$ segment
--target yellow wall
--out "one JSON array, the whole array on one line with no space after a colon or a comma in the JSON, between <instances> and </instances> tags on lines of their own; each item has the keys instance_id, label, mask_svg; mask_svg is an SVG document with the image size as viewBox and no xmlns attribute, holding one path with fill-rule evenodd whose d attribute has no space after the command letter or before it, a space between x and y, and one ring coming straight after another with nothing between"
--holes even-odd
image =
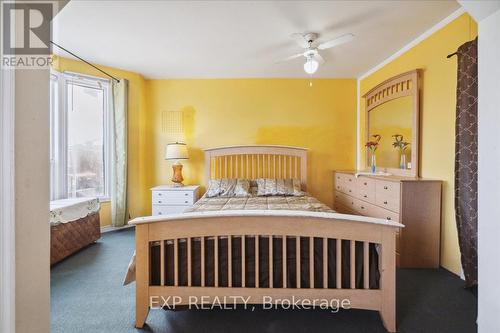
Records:
<instances>
[{"instance_id":1,"label":"yellow wall","mask_svg":"<svg viewBox=\"0 0 500 333\"><path fill-rule=\"evenodd\" d=\"M145 96L145 80L141 75L126 71L102 66L98 66L117 78L124 78L129 81L128 116L128 187L129 209L131 217L141 216L146 214L146 208L143 204L144 200L150 200L142 198L149 193L145 188L144 182L147 171L145 168L147 164L144 155L144 149L145 139L144 135L146 107ZM58 71L62 72L67 71L103 77L106 77L103 74L84 63L66 58L54 56L53 68ZM101 205L101 226L111 225L111 211L110 202L103 202Z\"/></svg>"},{"instance_id":2,"label":"yellow wall","mask_svg":"<svg viewBox=\"0 0 500 333\"><path fill-rule=\"evenodd\" d=\"M476 37L477 33L477 26L473 19L464 14L411 49L393 61L360 82L361 96L377 84L397 74L417 68L423 69L421 109L421 158L420 165L422 177L438 179L443 180L442 218L441 239L441 265L458 275L461 271L460 256L454 210L454 167L455 119L457 62L456 57L447 60L446 55L454 52L462 44ZM360 100L361 110L361 122L360 127L362 140L359 147L364 164L364 135L365 121L364 100Z\"/></svg>"},{"instance_id":3,"label":"yellow wall","mask_svg":"<svg viewBox=\"0 0 500 333\"><path fill-rule=\"evenodd\" d=\"M168 183L171 176L171 164L164 160L164 150L167 143L181 139L185 139L189 147L190 159L184 163L185 167L183 173L186 184L204 184L203 164L204 160L202 148L242 144L276 144L309 147L308 190L324 202L332 206L333 198L332 169L353 169L355 164L356 100L356 81L352 79L322 79L313 81L313 86L309 88L309 81L301 79L215 79L213 80L147 80L146 85L146 99L148 104L147 121L147 153L146 158L149 166L146 183L149 186ZM162 130L162 115L164 111L182 111L184 122L184 138L169 134Z\"/></svg>"},{"instance_id":4,"label":"yellow wall","mask_svg":"<svg viewBox=\"0 0 500 333\"><path fill-rule=\"evenodd\" d=\"M128 198L131 217L151 214L151 201L150 188L156 185L170 183L171 164L164 159L165 144L176 140L185 141L189 147L190 159L184 163L185 167L183 171L186 184L204 184L204 160L202 148L240 144L276 144L300 146L309 148L309 190L325 203L332 205L333 201L331 170L336 169L353 169L355 164L356 102L356 81L352 79L323 79L313 80L313 86L309 88L309 80L293 79L145 80L140 74L103 66L98 66L114 76L129 79L128 142ZM102 73L81 62L61 57L54 57L53 69L74 72L104 77ZM162 111L181 111L183 116L183 135L174 134L162 128ZM111 225L111 204L104 201L101 206L101 226Z\"/></svg>"}]
</instances>

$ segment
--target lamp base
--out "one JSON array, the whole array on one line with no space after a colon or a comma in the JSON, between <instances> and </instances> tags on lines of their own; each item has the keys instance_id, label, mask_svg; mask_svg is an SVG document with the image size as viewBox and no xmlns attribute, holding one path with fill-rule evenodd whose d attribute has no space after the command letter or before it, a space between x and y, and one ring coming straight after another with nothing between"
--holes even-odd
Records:
<instances>
[{"instance_id":1,"label":"lamp base","mask_svg":"<svg viewBox=\"0 0 500 333\"><path fill-rule=\"evenodd\" d=\"M175 187L180 187L184 186L182 182L183 182L182 171L183 165L180 163L178 162L172 165L173 173L172 179L171 179L174 184L172 185Z\"/></svg>"}]
</instances>

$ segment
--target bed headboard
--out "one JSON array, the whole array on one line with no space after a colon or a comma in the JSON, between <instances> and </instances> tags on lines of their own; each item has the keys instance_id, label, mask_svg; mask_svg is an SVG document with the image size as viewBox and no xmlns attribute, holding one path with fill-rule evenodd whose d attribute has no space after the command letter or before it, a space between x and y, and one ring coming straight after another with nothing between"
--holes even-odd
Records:
<instances>
[{"instance_id":1,"label":"bed headboard","mask_svg":"<svg viewBox=\"0 0 500 333\"><path fill-rule=\"evenodd\" d=\"M208 179L229 178L243 178L247 179L268 178L296 178L301 180L302 188L306 191L307 183L307 148L271 145L243 145L241 146L233 146L205 149L205 179L208 184Z\"/></svg>"}]
</instances>

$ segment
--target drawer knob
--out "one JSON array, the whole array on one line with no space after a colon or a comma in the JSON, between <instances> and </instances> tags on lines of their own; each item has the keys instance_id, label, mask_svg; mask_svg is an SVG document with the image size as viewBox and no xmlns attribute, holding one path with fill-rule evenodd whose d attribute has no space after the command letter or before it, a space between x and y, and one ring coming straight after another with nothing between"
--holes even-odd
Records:
<instances>
[{"instance_id":1,"label":"drawer knob","mask_svg":"<svg viewBox=\"0 0 500 333\"><path fill-rule=\"evenodd\" d=\"M386 190L389 188L386 186L382 187Z\"/></svg>"},{"instance_id":2,"label":"drawer knob","mask_svg":"<svg viewBox=\"0 0 500 333\"><path fill-rule=\"evenodd\" d=\"M158 203L162 203L161 199L160 201L159 199Z\"/></svg>"},{"instance_id":3,"label":"drawer knob","mask_svg":"<svg viewBox=\"0 0 500 333\"><path fill-rule=\"evenodd\" d=\"M361 206L361 209L364 209L364 206Z\"/></svg>"},{"instance_id":4,"label":"drawer knob","mask_svg":"<svg viewBox=\"0 0 500 333\"><path fill-rule=\"evenodd\" d=\"M188 196L188 193L185 193L185 196Z\"/></svg>"},{"instance_id":5,"label":"drawer knob","mask_svg":"<svg viewBox=\"0 0 500 333\"><path fill-rule=\"evenodd\" d=\"M351 192L351 190L348 191Z\"/></svg>"},{"instance_id":6,"label":"drawer knob","mask_svg":"<svg viewBox=\"0 0 500 333\"><path fill-rule=\"evenodd\" d=\"M162 195L161 191L159 194L158 192L158 196L162 196Z\"/></svg>"},{"instance_id":7,"label":"drawer knob","mask_svg":"<svg viewBox=\"0 0 500 333\"><path fill-rule=\"evenodd\" d=\"M365 181L364 183L365 187L367 184Z\"/></svg>"},{"instance_id":8,"label":"drawer knob","mask_svg":"<svg viewBox=\"0 0 500 333\"><path fill-rule=\"evenodd\" d=\"M367 198L367 195L365 193L364 198Z\"/></svg>"},{"instance_id":9,"label":"drawer knob","mask_svg":"<svg viewBox=\"0 0 500 333\"><path fill-rule=\"evenodd\" d=\"M387 204L387 201L382 202L385 204Z\"/></svg>"},{"instance_id":10,"label":"drawer knob","mask_svg":"<svg viewBox=\"0 0 500 333\"><path fill-rule=\"evenodd\" d=\"M187 201L183 202L187 204L189 202Z\"/></svg>"},{"instance_id":11,"label":"drawer knob","mask_svg":"<svg viewBox=\"0 0 500 333\"><path fill-rule=\"evenodd\" d=\"M387 217L387 220L392 220L391 217Z\"/></svg>"},{"instance_id":12,"label":"drawer knob","mask_svg":"<svg viewBox=\"0 0 500 333\"><path fill-rule=\"evenodd\" d=\"M158 212L158 215L162 215L162 213L160 212Z\"/></svg>"},{"instance_id":13,"label":"drawer knob","mask_svg":"<svg viewBox=\"0 0 500 333\"><path fill-rule=\"evenodd\" d=\"M349 179L349 182L353 181L351 180L353 179Z\"/></svg>"}]
</instances>

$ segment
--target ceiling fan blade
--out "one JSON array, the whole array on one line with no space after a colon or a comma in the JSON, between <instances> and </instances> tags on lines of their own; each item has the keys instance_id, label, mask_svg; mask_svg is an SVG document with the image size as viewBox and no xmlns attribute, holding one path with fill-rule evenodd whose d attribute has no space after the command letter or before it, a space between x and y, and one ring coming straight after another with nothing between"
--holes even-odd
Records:
<instances>
[{"instance_id":1,"label":"ceiling fan blade","mask_svg":"<svg viewBox=\"0 0 500 333\"><path fill-rule=\"evenodd\" d=\"M325 63L325 59L318 53L317 53L313 56L316 61L319 61L317 62L321 64Z\"/></svg>"},{"instance_id":2,"label":"ceiling fan blade","mask_svg":"<svg viewBox=\"0 0 500 333\"><path fill-rule=\"evenodd\" d=\"M295 59L296 58L302 57L303 55L303 53L299 53L294 55L293 55L281 60L280 60L275 63L280 63Z\"/></svg>"},{"instance_id":3,"label":"ceiling fan blade","mask_svg":"<svg viewBox=\"0 0 500 333\"><path fill-rule=\"evenodd\" d=\"M291 36L300 47L305 49L309 47L309 44L304 35L305 34L299 33L293 33Z\"/></svg>"},{"instance_id":4,"label":"ceiling fan blade","mask_svg":"<svg viewBox=\"0 0 500 333\"><path fill-rule=\"evenodd\" d=\"M350 33L348 33L337 38L320 44L316 47L321 50L322 50L334 47L348 42L354 39L354 35Z\"/></svg>"}]
</instances>

